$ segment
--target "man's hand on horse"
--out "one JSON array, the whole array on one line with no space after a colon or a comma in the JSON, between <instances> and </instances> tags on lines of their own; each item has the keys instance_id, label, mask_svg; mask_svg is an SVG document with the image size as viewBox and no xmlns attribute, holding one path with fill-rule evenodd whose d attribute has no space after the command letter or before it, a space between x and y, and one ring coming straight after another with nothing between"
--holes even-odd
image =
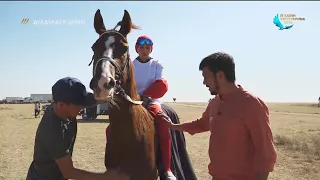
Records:
<instances>
[{"instance_id":1,"label":"man's hand on horse","mask_svg":"<svg viewBox=\"0 0 320 180\"><path fill-rule=\"evenodd\" d=\"M157 119L161 120L162 122L166 124L169 128L171 128L173 124L170 118L170 117L167 116L163 111L159 111L157 114Z\"/></svg>"},{"instance_id":2,"label":"man's hand on horse","mask_svg":"<svg viewBox=\"0 0 320 180\"><path fill-rule=\"evenodd\" d=\"M172 123L171 119L162 111L159 111L157 114L157 118L160 118L158 119L163 121L162 122L166 124L169 129L180 131L187 131L183 128L183 124L176 124ZM196 131L192 131L188 130L187 132L191 135L193 135L197 133Z\"/></svg>"}]
</instances>

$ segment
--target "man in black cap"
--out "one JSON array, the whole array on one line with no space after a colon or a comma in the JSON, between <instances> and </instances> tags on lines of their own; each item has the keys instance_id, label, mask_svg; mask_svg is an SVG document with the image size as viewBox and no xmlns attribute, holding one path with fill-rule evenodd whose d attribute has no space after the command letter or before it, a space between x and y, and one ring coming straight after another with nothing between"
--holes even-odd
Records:
<instances>
[{"instance_id":1,"label":"man in black cap","mask_svg":"<svg viewBox=\"0 0 320 180\"><path fill-rule=\"evenodd\" d=\"M77 124L76 117L79 111L84 108L96 105L96 101L92 93L88 93L85 87L77 78L66 77L57 81L52 87L52 97L54 102L47 108L38 126L35 139L33 160L29 168L28 174L26 180L64 180L68 179L85 180L130 180L127 176L115 170L109 170L104 173L94 173L78 169L73 166L72 155L77 132Z\"/></svg>"}]
</instances>

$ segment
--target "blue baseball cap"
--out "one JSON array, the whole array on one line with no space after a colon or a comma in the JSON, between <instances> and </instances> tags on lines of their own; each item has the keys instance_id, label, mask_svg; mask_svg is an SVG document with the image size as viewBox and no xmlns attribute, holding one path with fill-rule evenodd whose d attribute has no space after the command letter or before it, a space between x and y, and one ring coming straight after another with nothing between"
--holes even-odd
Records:
<instances>
[{"instance_id":1,"label":"blue baseball cap","mask_svg":"<svg viewBox=\"0 0 320 180\"><path fill-rule=\"evenodd\" d=\"M53 101L59 101L69 103L80 106L87 107L95 106L97 103L96 99L95 99L93 94L89 92L87 92L85 85L81 83L78 79L71 77L64 77L66 78L59 79L52 87L52 95Z\"/></svg>"}]
</instances>

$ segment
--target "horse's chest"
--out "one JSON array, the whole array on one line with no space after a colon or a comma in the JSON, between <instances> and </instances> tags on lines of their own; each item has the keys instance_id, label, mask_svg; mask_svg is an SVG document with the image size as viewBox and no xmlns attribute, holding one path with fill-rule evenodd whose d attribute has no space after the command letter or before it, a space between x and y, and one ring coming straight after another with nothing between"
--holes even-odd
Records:
<instances>
[{"instance_id":1,"label":"horse's chest","mask_svg":"<svg viewBox=\"0 0 320 180\"><path fill-rule=\"evenodd\" d=\"M108 145L110 145L113 155L117 156L119 158L126 156L126 158L130 157L131 158L136 158L136 155L141 154L141 155L145 154L142 152L144 151L150 147L148 142L146 141L146 137L144 136L138 139L130 138L129 137L126 139L114 138L110 138Z\"/></svg>"}]
</instances>

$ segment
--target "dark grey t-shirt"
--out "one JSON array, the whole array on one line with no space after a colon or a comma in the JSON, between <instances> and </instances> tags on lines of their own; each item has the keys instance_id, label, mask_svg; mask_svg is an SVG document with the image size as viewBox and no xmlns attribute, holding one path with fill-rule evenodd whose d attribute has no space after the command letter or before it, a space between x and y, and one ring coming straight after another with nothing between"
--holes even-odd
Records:
<instances>
[{"instance_id":1,"label":"dark grey t-shirt","mask_svg":"<svg viewBox=\"0 0 320 180\"><path fill-rule=\"evenodd\" d=\"M38 126L35 139L33 160L30 166L28 171L27 180L64 180L64 179L55 161L55 160L63 157L69 154L71 157L76 137L77 131L77 120L70 120L68 121L61 118L56 115L52 108L52 105L50 105L45 112Z\"/></svg>"}]
</instances>

